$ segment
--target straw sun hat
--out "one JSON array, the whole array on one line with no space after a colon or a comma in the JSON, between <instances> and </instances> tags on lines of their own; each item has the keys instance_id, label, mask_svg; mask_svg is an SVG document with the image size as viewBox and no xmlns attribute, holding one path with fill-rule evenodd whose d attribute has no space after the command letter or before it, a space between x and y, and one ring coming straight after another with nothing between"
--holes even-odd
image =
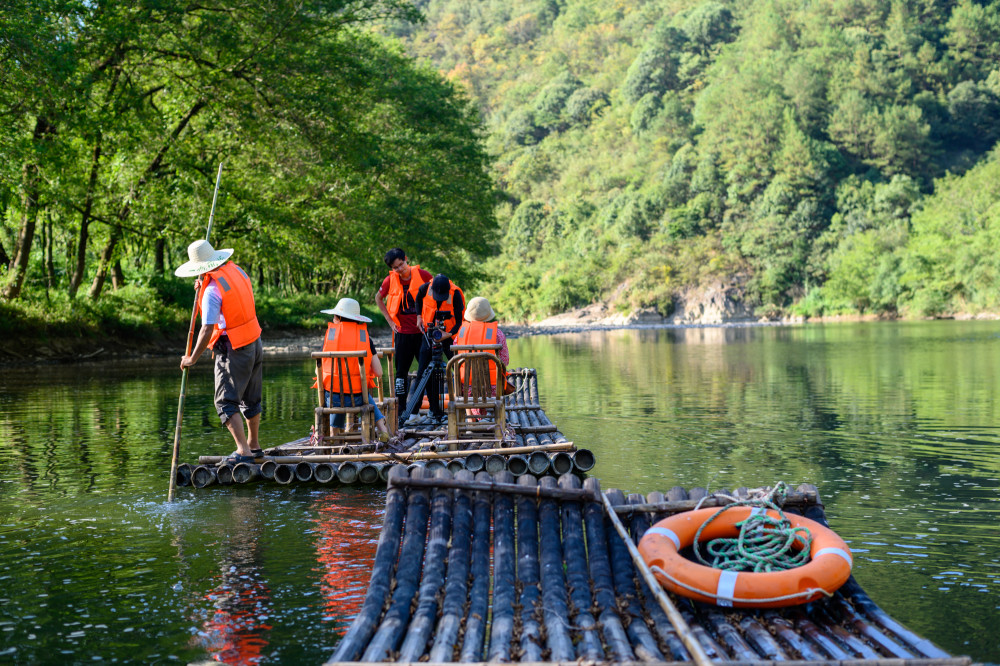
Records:
<instances>
[{"instance_id":1,"label":"straw sun hat","mask_svg":"<svg viewBox=\"0 0 1000 666\"><path fill-rule=\"evenodd\" d=\"M227 249L215 250L207 240L197 240L188 246L189 261L178 267L175 271L175 275L179 277L194 277L215 269L224 264L233 253L234 249Z\"/></svg>"},{"instance_id":2,"label":"straw sun hat","mask_svg":"<svg viewBox=\"0 0 1000 666\"><path fill-rule=\"evenodd\" d=\"M355 299L347 298L341 298L334 309L321 310L321 313L340 316L341 318L359 322L370 323L371 319L360 314L360 308L359 304Z\"/></svg>"},{"instance_id":3,"label":"straw sun hat","mask_svg":"<svg viewBox=\"0 0 1000 666\"><path fill-rule=\"evenodd\" d=\"M482 297L474 297L468 303L464 315L465 319L470 321L485 322L494 318L495 314L486 298Z\"/></svg>"}]
</instances>

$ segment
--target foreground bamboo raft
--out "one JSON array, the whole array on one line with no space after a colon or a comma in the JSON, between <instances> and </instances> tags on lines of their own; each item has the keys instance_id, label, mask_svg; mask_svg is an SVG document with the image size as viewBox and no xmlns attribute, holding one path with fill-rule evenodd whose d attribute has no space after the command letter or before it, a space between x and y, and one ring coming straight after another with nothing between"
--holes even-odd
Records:
<instances>
[{"instance_id":1,"label":"foreground bamboo raft","mask_svg":"<svg viewBox=\"0 0 1000 666\"><path fill-rule=\"evenodd\" d=\"M615 489L602 494L597 479L580 480L574 476L514 479L506 470L496 474L396 468L390 474L385 516L366 600L327 665L393 662L647 663L724 661L731 663L787 662L793 664L969 664L968 657L955 658L900 625L874 604L853 578L830 599L793 608L765 611L722 609L676 597L649 587L628 550L653 522L673 512L688 510L706 495L704 488L625 496ZM826 523L815 487L801 486L787 498L784 509ZM701 506L719 505L730 500L709 496Z\"/></svg>"},{"instance_id":2,"label":"foreground bamboo raft","mask_svg":"<svg viewBox=\"0 0 1000 666\"><path fill-rule=\"evenodd\" d=\"M533 368L513 369L510 375L518 390L504 398L506 429L502 439L493 439L480 432L465 431L466 437L458 440L447 440L447 423L435 423L425 413L411 425L400 430L391 451L378 451L374 445L314 446L307 437L266 450L263 460L233 466L219 465L224 456L200 455L197 464L183 463L176 468L176 485L202 488L213 485L243 484L266 481L282 484L302 483L341 484L385 484L392 467L426 467L429 473L444 467L456 474L460 470L494 473L507 469L513 476L532 475L537 477L570 473L584 474L594 467L596 461L592 451L577 448L564 436L546 415L539 402L537 373ZM490 431L493 426L476 424L467 427Z\"/></svg>"}]
</instances>

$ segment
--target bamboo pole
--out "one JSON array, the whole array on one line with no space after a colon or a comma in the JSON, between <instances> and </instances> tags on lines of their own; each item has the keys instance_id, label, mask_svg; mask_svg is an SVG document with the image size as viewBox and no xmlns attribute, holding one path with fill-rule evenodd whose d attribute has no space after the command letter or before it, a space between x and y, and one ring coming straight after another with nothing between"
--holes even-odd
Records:
<instances>
[{"instance_id":1,"label":"bamboo pole","mask_svg":"<svg viewBox=\"0 0 1000 666\"><path fill-rule=\"evenodd\" d=\"M424 487L433 487L440 486L444 487L492 492L504 494L523 495L539 498L579 501L598 502L599 500L591 491L582 489L552 488L536 486L528 487L512 483L505 483L499 480L499 474L488 482L480 481L478 474L475 481L460 481L456 479L438 479L394 478L390 483L401 486Z\"/></svg>"},{"instance_id":2,"label":"bamboo pole","mask_svg":"<svg viewBox=\"0 0 1000 666\"><path fill-rule=\"evenodd\" d=\"M674 513L692 510L698 505L699 499L677 500L654 503L628 504L614 507L617 514L628 514L638 512L644 512L657 513L661 512ZM816 493L808 493L792 492L787 495L784 506L817 504L818 500ZM710 497L700 502L700 508L724 506L733 502L729 499L724 497Z\"/></svg>"},{"instance_id":3,"label":"bamboo pole","mask_svg":"<svg viewBox=\"0 0 1000 666\"><path fill-rule=\"evenodd\" d=\"M664 661L664 657L647 625L643 621L642 611L638 602L634 571L624 539L628 537L627 532L623 535L612 529L608 534L608 548L615 591L619 602L619 612L628 617L626 631L637 659L648 662L653 661L657 662ZM609 489L604 496L606 501L613 505L625 504L625 497L619 489Z\"/></svg>"},{"instance_id":4,"label":"bamboo pole","mask_svg":"<svg viewBox=\"0 0 1000 666\"><path fill-rule=\"evenodd\" d=\"M539 542L540 577L543 617L547 646L549 650L549 659L561 661L572 661L575 656L572 640L567 629L570 625L570 620L563 563L563 550L560 537L560 519L558 503L550 498L540 500L538 510L540 535ZM544 489L556 489L557 483L553 477L545 477L539 480L539 485Z\"/></svg>"},{"instance_id":5,"label":"bamboo pole","mask_svg":"<svg viewBox=\"0 0 1000 666\"><path fill-rule=\"evenodd\" d=\"M457 643L463 615L463 610L468 594L473 517L472 513L472 494L467 490L458 490L455 495L453 504L451 542L447 557L447 567L441 613L434 632L434 640L429 652L429 661L450 662L457 651ZM464 469L455 473L455 480L469 482L474 479L473 473Z\"/></svg>"},{"instance_id":6,"label":"bamboo pole","mask_svg":"<svg viewBox=\"0 0 1000 666\"><path fill-rule=\"evenodd\" d=\"M637 578L640 594L645 612L652 621L652 628L660 639L661 643L667 647L670 658L674 661L690 661L688 653L666 614L655 598L644 578L640 574ZM628 526L634 539L638 540L650 526L650 515L645 513L635 513L629 516L630 522ZM628 501L632 504L639 504L644 503L644 498L637 494L629 494Z\"/></svg>"},{"instance_id":7,"label":"bamboo pole","mask_svg":"<svg viewBox=\"0 0 1000 666\"><path fill-rule=\"evenodd\" d=\"M417 606L406 630L406 634L396 660L401 661L417 661L423 656L434 628L438 610L438 595L445 583L445 570L452 525L452 492L440 485L432 491L429 537L425 549L425 564L418 593ZM452 480L452 475L446 468L436 472L434 481Z\"/></svg>"},{"instance_id":8,"label":"bamboo pole","mask_svg":"<svg viewBox=\"0 0 1000 666\"><path fill-rule=\"evenodd\" d=\"M428 525L429 503L429 491L417 487L408 494L404 531L395 578L395 587L388 607L375 633L364 652L361 662L379 662L388 660L404 638L404 630L408 623L420 580ZM416 478L422 478L426 471L418 468L413 472Z\"/></svg>"},{"instance_id":9,"label":"bamboo pole","mask_svg":"<svg viewBox=\"0 0 1000 666\"><path fill-rule=\"evenodd\" d=\"M574 445L571 441L540 447L516 447L436 452L420 452L380 453L349 455L273 456L269 458L277 463L298 463L305 457L310 462L407 462L415 460L452 458L476 455L486 456L495 454L502 455L525 454L536 450L541 451L568 452L574 450ZM199 456L199 464L216 464L224 459L224 456ZM470 440L461 440L465 442Z\"/></svg>"},{"instance_id":10,"label":"bamboo pole","mask_svg":"<svg viewBox=\"0 0 1000 666\"><path fill-rule=\"evenodd\" d=\"M606 513L612 525L622 538L636 567L659 602L661 606L675 628L693 660L699 666L710 666L712 662L693 635L690 628L681 616L677 609L664 592L629 537L608 498L602 494L601 496ZM587 478L587 483L595 480Z\"/></svg>"},{"instance_id":11,"label":"bamboo pole","mask_svg":"<svg viewBox=\"0 0 1000 666\"><path fill-rule=\"evenodd\" d=\"M595 598L595 609L599 611L598 617L608 650L608 659L612 661L632 661L636 660L623 625L618 613L604 522L602 507L596 503L586 503L583 508L590 578ZM584 489L589 490L596 495L600 495L600 484L596 478L589 478L584 481Z\"/></svg>"},{"instance_id":12,"label":"bamboo pole","mask_svg":"<svg viewBox=\"0 0 1000 666\"><path fill-rule=\"evenodd\" d=\"M186 385L189 372L189 368L185 367L182 371L182 378L179 396L171 463L167 502L172 502L174 497L180 440L182 428L182 421L186 391ZM192 348L198 307L197 292L192 307L189 329L186 344L185 356L190 356ZM223 163L220 161L205 239L209 240L222 171Z\"/></svg>"},{"instance_id":13,"label":"bamboo pole","mask_svg":"<svg viewBox=\"0 0 1000 666\"><path fill-rule=\"evenodd\" d=\"M491 540L491 493L479 491L473 496L473 511L471 555L470 569L471 575L471 584L468 608L465 619L465 631L459 657L460 662L479 662L483 660L489 602L489 592L491 579L490 564ZM474 476L477 483L487 485L493 480L486 472L482 471Z\"/></svg>"},{"instance_id":14,"label":"bamboo pole","mask_svg":"<svg viewBox=\"0 0 1000 666\"><path fill-rule=\"evenodd\" d=\"M494 573L492 623L488 652L488 661L509 662L514 625L515 579L515 533L513 500L509 493L497 493L494 497L493 517L494 529ZM501 471L493 477L501 484L511 484L513 478L509 472Z\"/></svg>"},{"instance_id":15,"label":"bamboo pole","mask_svg":"<svg viewBox=\"0 0 1000 666\"><path fill-rule=\"evenodd\" d=\"M576 657L581 660L604 661L605 657L596 621L591 612L593 601L588 570L581 504L575 501L563 501L560 508L562 527L562 543L566 568L566 577L570 592L571 619L579 634L579 640L576 645ZM558 485L561 489L577 491L581 490L579 478L571 474L566 474L558 478Z\"/></svg>"},{"instance_id":16,"label":"bamboo pole","mask_svg":"<svg viewBox=\"0 0 1000 666\"><path fill-rule=\"evenodd\" d=\"M516 660L541 661L543 640L541 634L541 627L536 614L540 601L539 540L537 506L534 498L520 494L516 500L517 514L516 520L517 530L517 580L520 585L521 591L519 598L520 640L520 652ZM541 490L534 476L527 475L517 478L517 484L530 492Z\"/></svg>"}]
</instances>

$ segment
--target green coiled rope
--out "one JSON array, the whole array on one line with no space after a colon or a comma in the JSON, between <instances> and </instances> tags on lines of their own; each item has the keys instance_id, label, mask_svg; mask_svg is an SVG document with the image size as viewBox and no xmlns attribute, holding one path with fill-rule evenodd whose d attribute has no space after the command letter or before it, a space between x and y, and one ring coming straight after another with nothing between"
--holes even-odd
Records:
<instances>
[{"instance_id":1,"label":"green coiled rope","mask_svg":"<svg viewBox=\"0 0 1000 666\"><path fill-rule=\"evenodd\" d=\"M779 482L762 497L736 501L723 507L698 528L693 546L697 559L704 565L723 570L743 572L768 572L788 570L806 564L809 560L812 536L806 527L793 527L777 504L776 499L783 501L788 492L784 482ZM756 513L736 524L740 529L739 535L731 538L719 538L707 542L704 547L709 557L705 558L702 554L699 542L702 531L713 521L726 511L739 506L771 509L779 514L779 518L773 518L764 512Z\"/></svg>"}]
</instances>

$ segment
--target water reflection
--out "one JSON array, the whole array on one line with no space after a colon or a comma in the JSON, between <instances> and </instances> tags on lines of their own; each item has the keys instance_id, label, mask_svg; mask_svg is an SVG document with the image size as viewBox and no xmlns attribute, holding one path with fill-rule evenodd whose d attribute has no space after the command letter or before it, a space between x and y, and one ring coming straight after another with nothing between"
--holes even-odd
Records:
<instances>
[{"instance_id":1,"label":"water reflection","mask_svg":"<svg viewBox=\"0 0 1000 666\"><path fill-rule=\"evenodd\" d=\"M230 528L224 543L219 563L218 584L205 595L204 599L209 602L214 610L194 639L194 644L201 646L217 661L240 666L260 663L272 625L268 622L271 611L271 594L262 573L259 539L261 528L260 513L263 509L261 499L254 497L231 498L227 522Z\"/></svg>"},{"instance_id":2,"label":"water reflection","mask_svg":"<svg viewBox=\"0 0 1000 666\"><path fill-rule=\"evenodd\" d=\"M1000 534L996 527L1000 480L1000 375L1000 322L930 322L905 324L611 331L510 340L512 365L538 368L541 404L569 438L595 451L601 484L644 493L676 486L722 488L805 482L818 485L834 527L856 551L856 576L876 600L899 620L952 652L1000 663L1000 649L992 630L1000 618ZM104 660L252 663L317 663L328 657L364 597L381 519L385 491L318 486L180 488L174 505L164 504L180 378L173 361L9 370L0 373L0 658L21 663ZM305 435L312 420L311 360L267 361L261 438L268 446ZM231 440L215 416L207 376L190 378L183 423L182 460L232 451Z\"/></svg>"}]
</instances>

